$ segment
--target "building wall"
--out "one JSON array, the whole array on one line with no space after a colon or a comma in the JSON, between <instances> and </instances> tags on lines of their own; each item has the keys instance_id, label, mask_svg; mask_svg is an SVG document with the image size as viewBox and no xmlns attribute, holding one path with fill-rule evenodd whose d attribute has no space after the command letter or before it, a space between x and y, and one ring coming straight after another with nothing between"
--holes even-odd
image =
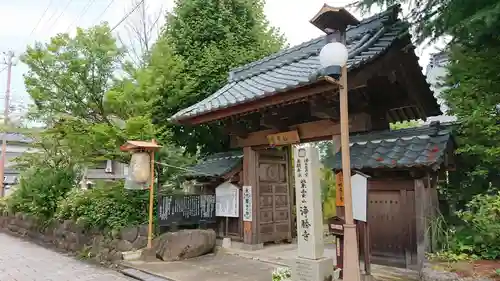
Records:
<instances>
[{"instance_id":1,"label":"building wall","mask_svg":"<svg viewBox=\"0 0 500 281\"><path fill-rule=\"evenodd\" d=\"M434 121L447 122L451 122L457 119L453 116L445 115L448 110L441 96L443 91L447 88L440 85L443 81L447 74L446 66L449 60L448 59L447 54L443 52L438 52L440 53L433 54L429 63L426 70L427 81L430 85L432 91L433 91L436 98L441 107L441 110L444 114L440 116L432 117L428 118L427 123Z\"/></svg>"}]
</instances>

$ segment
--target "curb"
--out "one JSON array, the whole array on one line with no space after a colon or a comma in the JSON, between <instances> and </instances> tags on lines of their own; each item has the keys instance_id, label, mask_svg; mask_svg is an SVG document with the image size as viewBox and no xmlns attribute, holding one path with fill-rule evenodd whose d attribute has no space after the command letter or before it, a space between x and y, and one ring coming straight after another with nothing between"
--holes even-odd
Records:
<instances>
[{"instance_id":1,"label":"curb","mask_svg":"<svg viewBox=\"0 0 500 281\"><path fill-rule=\"evenodd\" d=\"M123 269L119 270L119 272L128 277L130 277L140 281L178 281L162 275L146 270L137 268L133 266L121 264L122 267L124 267Z\"/></svg>"}]
</instances>

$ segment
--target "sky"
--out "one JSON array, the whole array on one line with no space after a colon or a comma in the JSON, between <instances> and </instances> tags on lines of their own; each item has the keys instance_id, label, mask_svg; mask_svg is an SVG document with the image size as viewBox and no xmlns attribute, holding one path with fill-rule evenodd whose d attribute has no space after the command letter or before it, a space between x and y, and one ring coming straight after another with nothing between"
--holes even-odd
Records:
<instances>
[{"instance_id":1,"label":"sky","mask_svg":"<svg viewBox=\"0 0 500 281\"><path fill-rule=\"evenodd\" d=\"M0 64L4 61L3 52L12 51L18 56L25 50L28 44L32 44L36 41L48 42L51 37L61 32L75 33L76 26L85 28L106 20L111 26L115 26L135 5L135 0L15 0L0 0ZM265 7L265 13L271 25L280 29L285 35L291 47L319 36L323 33L308 22L325 3L334 6L343 6L353 1L351 0L268 0ZM12 68L11 101L20 111L31 100L24 87L23 74L27 72L28 68L15 58L19 62ZM172 10L174 0L145 0L147 15L153 19L160 13ZM420 58L420 63L424 70L431 54L437 51L440 46L434 45L423 48L417 48L417 54ZM125 38L129 35L126 26L140 17L138 10L117 27L114 33ZM0 103L5 103L4 95L6 87L7 71L1 71L0 76ZM367 16L351 10L354 15L359 19ZM160 27L164 22L164 16L159 19ZM0 65L0 72L5 66Z\"/></svg>"}]
</instances>

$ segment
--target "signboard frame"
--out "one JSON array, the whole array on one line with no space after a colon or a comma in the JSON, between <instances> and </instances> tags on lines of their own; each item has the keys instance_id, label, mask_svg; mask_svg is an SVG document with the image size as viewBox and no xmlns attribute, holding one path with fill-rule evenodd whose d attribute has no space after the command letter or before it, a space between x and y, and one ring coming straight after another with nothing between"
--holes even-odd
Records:
<instances>
[{"instance_id":1,"label":"signboard frame","mask_svg":"<svg viewBox=\"0 0 500 281\"><path fill-rule=\"evenodd\" d=\"M220 185L216 187L215 191L216 197L216 217L228 217L239 218L239 211L240 191L238 187L234 185L229 182L225 182ZM220 201L224 198L232 200ZM227 208L222 208L223 203Z\"/></svg>"}]
</instances>

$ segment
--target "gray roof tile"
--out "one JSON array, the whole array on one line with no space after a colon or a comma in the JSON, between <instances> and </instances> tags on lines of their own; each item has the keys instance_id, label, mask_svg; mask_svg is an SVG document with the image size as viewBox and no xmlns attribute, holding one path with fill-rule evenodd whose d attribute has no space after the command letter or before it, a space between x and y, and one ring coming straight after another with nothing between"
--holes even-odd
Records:
<instances>
[{"instance_id":1,"label":"gray roof tile","mask_svg":"<svg viewBox=\"0 0 500 281\"><path fill-rule=\"evenodd\" d=\"M0 133L0 139L2 139L4 135L5 134L6 134L6 138L7 142L12 142L27 143L31 143L34 141L30 138L25 136L25 135L18 133L8 133L9 132L5 133Z\"/></svg>"},{"instance_id":2,"label":"gray roof tile","mask_svg":"<svg viewBox=\"0 0 500 281\"><path fill-rule=\"evenodd\" d=\"M187 178L210 177L221 177L223 176L238 166L242 164L243 158L243 151L233 151L227 152L217 153L209 156L205 159L192 167L188 168L189 172L185 175Z\"/></svg>"},{"instance_id":3,"label":"gray roof tile","mask_svg":"<svg viewBox=\"0 0 500 281\"><path fill-rule=\"evenodd\" d=\"M191 106L180 111L170 118L174 120L180 120L204 114L213 111L218 110L280 93L298 86L313 83L320 77L320 65L318 56L321 49L326 43L326 38L323 36L277 53L260 60L232 70L229 74L228 83L216 92L205 99ZM395 18L400 6L393 6L384 12L361 21L359 25L347 28L347 47L349 51L349 58L347 64L349 70L353 70L383 54L400 35L408 32L408 24Z\"/></svg>"},{"instance_id":4,"label":"gray roof tile","mask_svg":"<svg viewBox=\"0 0 500 281\"><path fill-rule=\"evenodd\" d=\"M429 167L435 169L443 162L446 149L448 144L452 137L450 126L423 126L418 128L405 129L392 131L383 131L359 134L350 136L350 140L351 168L361 170L366 169L389 168L398 168ZM341 154L340 152L335 155L327 156L324 161L325 166L335 170L341 170Z\"/></svg>"}]
</instances>

